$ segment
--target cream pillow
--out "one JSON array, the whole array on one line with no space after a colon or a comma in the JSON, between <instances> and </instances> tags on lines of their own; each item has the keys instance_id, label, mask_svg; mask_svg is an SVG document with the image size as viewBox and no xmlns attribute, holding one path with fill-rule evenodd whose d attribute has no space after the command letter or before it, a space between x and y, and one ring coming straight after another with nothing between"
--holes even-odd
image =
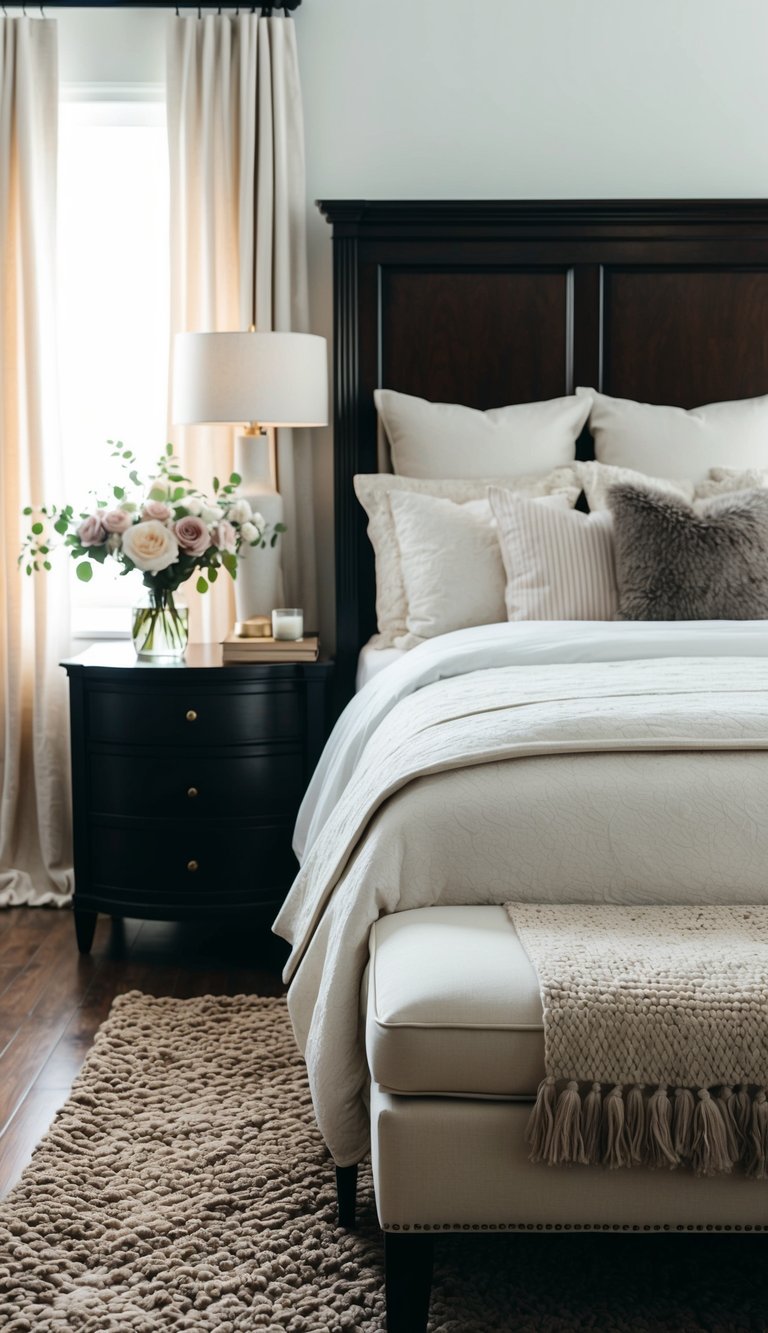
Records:
<instances>
[{"instance_id":1,"label":"cream pillow","mask_svg":"<svg viewBox=\"0 0 768 1333\"><path fill-rule=\"evenodd\" d=\"M619 467L594 461L576 463L576 472L587 499L590 511L604 510L608 508L607 493L610 487L616 484L641 486L646 489L653 489L663 493L673 494L690 502L694 499L694 486L693 482L647 476L632 469Z\"/></svg>"},{"instance_id":2,"label":"cream pillow","mask_svg":"<svg viewBox=\"0 0 768 1333\"><path fill-rule=\"evenodd\" d=\"M563 494L571 506L576 503L580 488L573 467L565 467L546 474L518 478L468 479L417 479L386 474L360 474L354 477L355 492L368 517L368 534L374 551L376 572L376 609L379 634L374 642L376 647L392 647L397 636L407 634L407 604L394 523L389 496L395 492L410 492L446 498L458 503L487 498L488 486L494 484L513 488L530 497L554 494Z\"/></svg>"},{"instance_id":3,"label":"cream pillow","mask_svg":"<svg viewBox=\"0 0 768 1333\"><path fill-rule=\"evenodd\" d=\"M768 468L768 395L750 399L710 404L687 411L678 407L651 405L607 396L588 388L577 388L577 397L590 402L589 428L594 440L596 459L602 463L635 470L649 476L663 478L684 478L697 484L706 481L710 468L721 467L726 460L733 469Z\"/></svg>"},{"instance_id":4,"label":"cream pillow","mask_svg":"<svg viewBox=\"0 0 768 1333\"><path fill-rule=\"evenodd\" d=\"M712 467L707 480L697 486L695 492L695 499L707 499L715 496L743 490L768 488L768 468L754 468L743 470L721 467Z\"/></svg>"},{"instance_id":5,"label":"cream pillow","mask_svg":"<svg viewBox=\"0 0 768 1333\"><path fill-rule=\"evenodd\" d=\"M507 619L505 600L505 573L494 519L488 498L457 504L450 500L416 493L392 491L390 500L407 603L407 633L395 638L395 647L408 650L426 639L467 627L501 622ZM570 508L568 495L554 495L532 500L534 504Z\"/></svg>"},{"instance_id":6,"label":"cream pillow","mask_svg":"<svg viewBox=\"0 0 768 1333\"><path fill-rule=\"evenodd\" d=\"M436 403L390 390L378 389L373 395L389 445L395 473L416 478L462 478L500 476L513 477L530 473L532 465L541 473L574 461L576 441L589 416L590 398L572 396L481 411L454 404Z\"/></svg>"},{"instance_id":7,"label":"cream pillow","mask_svg":"<svg viewBox=\"0 0 768 1333\"><path fill-rule=\"evenodd\" d=\"M489 500L497 521L499 540L506 572L506 607L509 620L611 620L615 615L618 603L614 559L611 513L604 511L587 514L537 505L506 489L490 487Z\"/></svg>"}]
</instances>

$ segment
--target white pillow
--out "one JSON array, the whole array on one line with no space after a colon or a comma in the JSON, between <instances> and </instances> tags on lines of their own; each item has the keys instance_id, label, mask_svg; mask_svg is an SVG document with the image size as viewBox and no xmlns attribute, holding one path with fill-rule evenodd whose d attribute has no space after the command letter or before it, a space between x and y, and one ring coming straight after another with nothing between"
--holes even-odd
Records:
<instances>
[{"instance_id":1,"label":"white pillow","mask_svg":"<svg viewBox=\"0 0 768 1333\"><path fill-rule=\"evenodd\" d=\"M587 499L590 511L604 510L608 507L606 495L609 488L615 484L625 484L639 486L677 495L689 502L694 501L694 483L686 480L676 480L647 476L632 469L619 467L594 461L576 463L576 472Z\"/></svg>"},{"instance_id":2,"label":"white pillow","mask_svg":"<svg viewBox=\"0 0 768 1333\"><path fill-rule=\"evenodd\" d=\"M610 620L615 616L618 603L613 548L612 519L608 511L586 514L573 510L554 509L534 504L505 489L494 487L489 489L490 504L497 520L499 540L507 577L506 604L508 620Z\"/></svg>"},{"instance_id":3,"label":"white pillow","mask_svg":"<svg viewBox=\"0 0 768 1333\"><path fill-rule=\"evenodd\" d=\"M546 401L503 407L483 412L459 405L432 402L390 390L377 389L373 396L390 446L394 472L416 478L461 478L524 475L534 469L542 472L567 464L575 458L575 443L589 415L589 398L569 396Z\"/></svg>"},{"instance_id":4,"label":"white pillow","mask_svg":"<svg viewBox=\"0 0 768 1333\"><path fill-rule=\"evenodd\" d=\"M705 481L710 468L721 467L726 461L733 469L768 468L768 395L750 399L710 404L687 411L676 407L651 405L607 396L587 388L577 388L577 397L591 400L589 427L594 440L596 459L605 464L634 469L646 475L663 478L683 478L697 483Z\"/></svg>"},{"instance_id":5,"label":"white pillow","mask_svg":"<svg viewBox=\"0 0 768 1333\"><path fill-rule=\"evenodd\" d=\"M368 534L374 550L376 573L376 608L379 633L375 640L376 647L392 647L396 637L407 634L407 603L401 568L399 551L389 497L392 493L403 491L426 494L446 498L459 503L487 498L488 486L494 484L511 487L530 497L554 494L566 495L570 506L576 503L580 488L572 465L541 476L528 476L519 478L465 479L417 479L386 474L360 474L354 477L355 492L368 517Z\"/></svg>"},{"instance_id":6,"label":"white pillow","mask_svg":"<svg viewBox=\"0 0 768 1333\"><path fill-rule=\"evenodd\" d=\"M505 603L505 572L494 518L487 498L458 504L451 500L415 493L392 491L390 499L407 602L407 633L394 639L396 648L409 649L428 638L471 626L503 622L507 619ZM555 495L532 500L534 504L570 508L568 495Z\"/></svg>"}]
</instances>

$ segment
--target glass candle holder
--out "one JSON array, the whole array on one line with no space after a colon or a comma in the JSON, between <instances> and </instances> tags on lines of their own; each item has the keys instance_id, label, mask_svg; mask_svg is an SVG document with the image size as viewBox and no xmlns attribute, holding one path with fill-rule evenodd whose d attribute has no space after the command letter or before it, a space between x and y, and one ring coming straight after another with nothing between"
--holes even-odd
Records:
<instances>
[{"instance_id":1,"label":"glass candle holder","mask_svg":"<svg viewBox=\"0 0 768 1333\"><path fill-rule=\"evenodd\" d=\"M277 608L272 610L272 633L275 640L297 641L303 637L303 608Z\"/></svg>"}]
</instances>

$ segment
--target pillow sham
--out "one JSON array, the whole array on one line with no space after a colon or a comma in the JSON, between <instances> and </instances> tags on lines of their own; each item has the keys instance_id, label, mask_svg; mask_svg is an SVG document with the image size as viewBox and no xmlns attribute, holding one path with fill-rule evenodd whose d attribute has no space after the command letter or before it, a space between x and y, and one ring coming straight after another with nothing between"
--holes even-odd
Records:
<instances>
[{"instance_id":1,"label":"pillow sham","mask_svg":"<svg viewBox=\"0 0 768 1333\"><path fill-rule=\"evenodd\" d=\"M618 598L618 619L634 620L754 619L768 617L768 490L750 490L732 493L692 506L677 498L619 484L609 491L609 507L614 519L614 543Z\"/></svg>"},{"instance_id":2,"label":"pillow sham","mask_svg":"<svg viewBox=\"0 0 768 1333\"><path fill-rule=\"evenodd\" d=\"M488 485L496 484L515 489L530 497L557 494L565 496L569 505L574 506L581 488L572 466L554 470L547 474L516 478L468 479L433 479L400 477L389 474L359 474L354 477L355 492L368 517L368 535L374 550L376 574L376 609L379 634L375 640L376 647L392 647L398 636L407 634L407 603L400 562L400 558L389 496L396 492L412 492L440 497L459 503L487 498Z\"/></svg>"},{"instance_id":3,"label":"pillow sham","mask_svg":"<svg viewBox=\"0 0 768 1333\"><path fill-rule=\"evenodd\" d=\"M576 472L587 500L590 511L604 510L608 508L607 495L610 487L616 484L636 485L650 487L661 492L675 494L691 502L694 497L694 483L686 480L675 480L657 477L649 477L632 469L615 466L594 461L576 463Z\"/></svg>"},{"instance_id":4,"label":"pillow sham","mask_svg":"<svg viewBox=\"0 0 768 1333\"><path fill-rule=\"evenodd\" d=\"M489 500L497 521L499 540L507 579L505 596L508 620L608 620L614 617L618 605L613 555L612 518L608 510L587 514L572 510L545 508L495 485L489 489Z\"/></svg>"},{"instance_id":5,"label":"pillow sham","mask_svg":"<svg viewBox=\"0 0 768 1333\"><path fill-rule=\"evenodd\" d=\"M647 475L662 478L684 478L697 483L706 481L710 468L722 466L726 459L733 468L740 469L768 467L768 395L756 398L710 404L687 411L677 407L653 405L608 396L587 388L577 388L577 398L590 399L589 427L594 440L596 458L601 463L633 469Z\"/></svg>"},{"instance_id":6,"label":"pillow sham","mask_svg":"<svg viewBox=\"0 0 768 1333\"><path fill-rule=\"evenodd\" d=\"M505 603L505 574L495 521L487 498L457 504L450 500L416 493L393 491L390 497L407 605L406 633L395 638L395 647L408 649L429 638L467 627L501 622L507 619ZM564 494L534 498L533 503L570 509L569 499Z\"/></svg>"},{"instance_id":7,"label":"pillow sham","mask_svg":"<svg viewBox=\"0 0 768 1333\"><path fill-rule=\"evenodd\" d=\"M499 476L516 477L530 472L532 463L543 472L574 461L576 440L586 422L591 402L587 394L503 407L483 412L456 404L437 403L391 390L377 389L373 396L389 444L395 473L416 478L465 478Z\"/></svg>"}]
</instances>

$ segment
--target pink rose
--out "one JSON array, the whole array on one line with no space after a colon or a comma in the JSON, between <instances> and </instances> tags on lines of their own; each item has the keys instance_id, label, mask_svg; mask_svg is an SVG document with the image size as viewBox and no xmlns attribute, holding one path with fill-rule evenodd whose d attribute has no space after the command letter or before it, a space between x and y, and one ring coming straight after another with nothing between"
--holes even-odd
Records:
<instances>
[{"instance_id":1,"label":"pink rose","mask_svg":"<svg viewBox=\"0 0 768 1333\"><path fill-rule=\"evenodd\" d=\"M236 533L232 524L227 519L221 519L211 527L211 537L213 542L220 550L228 552L232 554L236 554Z\"/></svg>"},{"instance_id":2,"label":"pink rose","mask_svg":"<svg viewBox=\"0 0 768 1333\"><path fill-rule=\"evenodd\" d=\"M98 516L106 532L111 533L123 533L131 526L132 520L131 515L124 510L120 509L108 510L110 511L98 510Z\"/></svg>"},{"instance_id":3,"label":"pink rose","mask_svg":"<svg viewBox=\"0 0 768 1333\"><path fill-rule=\"evenodd\" d=\"M151 520L162 522L167 521L171 516L172 511L170 506L164 502L153 500L146 500L142 509L142 519L146 521Z\"/></svg>"},{"instance_id":4,"label":"pink rose","mask_svg":"<svg viewBox=\"0 0 768 1333\"><path fill-rule=\"evenodd\" d=\"M83 546L91 546L102 545L106 539L106 533L100 516L105 512L101 511L88 517L80 524L77 530L77 536Z\"/></svg>"},{"instance_id":5,"label":"pink rose","mask_svg":"<svg viewBox=\"0 0 768 1333\"><path fill-rule=\"evenodd\" d=\"M190 556L195 557L202 555L211 545L211 537L207 525L198 517L190 515L182 518L175 523L174 530L179 546L183 552Z\"/></svg>"}]
</instances>

